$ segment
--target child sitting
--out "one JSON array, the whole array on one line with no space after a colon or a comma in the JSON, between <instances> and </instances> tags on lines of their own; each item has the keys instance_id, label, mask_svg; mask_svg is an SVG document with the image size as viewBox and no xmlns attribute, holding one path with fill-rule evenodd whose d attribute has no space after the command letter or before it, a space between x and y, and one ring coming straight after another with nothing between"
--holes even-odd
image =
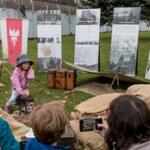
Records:
<instances>
[{"instance_id":1,"label":"child sitting","mask_svg":"<svg viewBox=\"0 0 150 150\"><path fill-rule=\"evenodd\" d=\"M62 103L54 102L51 102L43 104L40 105L32 112L31 117L31 123L34 134L36 138L32 139L27 142L25 146L25 150L65 150L65 148L56 146L57 144L57 143L63 134L65 133L67 124L67 114L64 107Z\"/></svg>"},{"instance_id":2,"label":"child sitting","mask_svg":"<svg viewBox=\"0 0 150 150\"><path fill-rule=\"evenodd\" d=\"M34 70L32 69L33 61L31 61L29 57L27 55L24 54L20 55L17 59L17 64L15 69L12 75L11 74L12 90L12 94L7 103L6 102L5 110L6 112L10 112L11 110L11 108L14 102L18 96L19 95L23 95L28 96L29 94L29 80L35 79L34 78Z\"/></svg>"}]
</instances>

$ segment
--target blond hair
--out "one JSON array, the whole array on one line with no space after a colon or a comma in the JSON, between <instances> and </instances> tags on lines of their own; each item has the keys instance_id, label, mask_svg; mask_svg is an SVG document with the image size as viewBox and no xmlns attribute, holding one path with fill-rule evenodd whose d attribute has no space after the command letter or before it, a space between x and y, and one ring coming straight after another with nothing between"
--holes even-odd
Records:
<instances>
[{"instance_id":1,"label":"blond hair","mask_svg":"<svg viewBox=\"0 0 150 150\"><path fill-rule=\"evenodd\" d=\"M50 103L45 103L38 106L35 109L32 113L31 116L31 123L33 130L34 133L37 139L44 143L49 144L51 144L58 141L63 133L65 132L65 130L67 122L67 114L65 110L65 108L63 104L59 102L48 102Z\"/></svg>"}]
</instances>

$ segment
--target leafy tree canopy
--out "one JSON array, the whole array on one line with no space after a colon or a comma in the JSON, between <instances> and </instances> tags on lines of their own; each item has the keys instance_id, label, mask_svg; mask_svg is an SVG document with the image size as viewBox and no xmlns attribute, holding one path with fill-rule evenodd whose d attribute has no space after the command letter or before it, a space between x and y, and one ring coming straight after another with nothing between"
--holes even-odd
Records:
<instances>
[{"instance_id":1,"label":"leafy tree canopy","mask_svg":"<svg viewBox=\"0 0 150 150\"><path fill-rule=\"evenodd\" d=\"M116 7L141 7L141 20L144 20L150 23L150 0L81 0L81 3L83 7L88 8L101 8L101 20L102 24L111 24L113 15L113 9Z\"/></svg>"}]
</instances>

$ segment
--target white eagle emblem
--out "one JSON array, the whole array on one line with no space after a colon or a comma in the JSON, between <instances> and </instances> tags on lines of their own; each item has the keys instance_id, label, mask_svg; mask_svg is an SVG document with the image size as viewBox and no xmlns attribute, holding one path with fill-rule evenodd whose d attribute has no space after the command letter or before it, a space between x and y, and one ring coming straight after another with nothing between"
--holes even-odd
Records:
<instances>
[{"instance_id":1,"label":"white eagle emblem","mask_svg":"<svg viewBox=\"0 0 150 150\"><path fill-rule=\"evenodd\" d=\"M11 38L11 40L13 44L13 46L15 46L18 39L19 33L20 35L19 30L11 29L13 30L9 29L9 34Z\"/></svg>"}]
</instances>

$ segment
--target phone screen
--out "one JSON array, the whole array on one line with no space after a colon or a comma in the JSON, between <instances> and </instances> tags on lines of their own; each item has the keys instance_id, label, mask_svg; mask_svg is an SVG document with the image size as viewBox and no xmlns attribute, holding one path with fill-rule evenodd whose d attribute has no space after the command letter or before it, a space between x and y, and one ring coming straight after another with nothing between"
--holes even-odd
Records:
<instances>
[{"instance_id":1,"label":"phone screen","mask_svg":"<svg viewBox=\"0 0 150 150\"><path fill-rule=\"evenodd\" d=\"M99 126L97 125L102 123L102 119L101 118L97 119L98 118L94 119L84 119L80 120L80 131L83 132L97 130L101 130L97 127Z\"/></svg>"}]
</instances>

